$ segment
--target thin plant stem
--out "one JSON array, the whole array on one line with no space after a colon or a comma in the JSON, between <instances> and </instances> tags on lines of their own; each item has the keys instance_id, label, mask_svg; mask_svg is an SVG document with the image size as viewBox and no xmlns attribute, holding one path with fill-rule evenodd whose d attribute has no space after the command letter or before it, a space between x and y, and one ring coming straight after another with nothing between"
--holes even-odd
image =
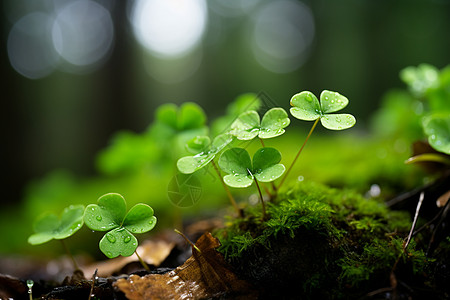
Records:
<instances>
[{"instance_id":1,"label":"thin plant stem","mask_svg":"<svg viewBox=\"0 0 450 300\"><path fill-rule=\"evenodd\" d=\"M69 249L63 239L60 239L62 245L66 253L70 258L71 259L75 270L79 270L79 267Z\"/></svg>"},{"instance_id":2,"label":"thin plant stem","mask_svg":"<svg viewBox=\"0 0 450 300\"><path fill-rule=\"evenodd\" d=\"M97 279L98 279L97 275L98 269L96 269L92 277L92 282L90 291L89 295L88 300L91 300L91 298L93 294L93 290Z\"/></svg>"},{"instance_id":3,"label":"thin plant stem","mask_svg":"<svg viewBox=\"0 0 450 300\"><path fill-rule=\"evenodd\" d=\"M149 267L146 263L140 256L137 251L136 249L135 252L135 253L138 258L139 261L146 271L150 272L150 268Z\"/></svg>"},{"instance_id":4,"label":"thin plant stem","mask_svg":"<svg viewBox=\"0 0 450 300\"><path fill-rule=\"evenodd\" d=\"M303 149L310 137L315 128L318 123L320 119L319 117L314 123L307 136L303 144L299 150L290 166L286 172L280 183L277 188L279 190L285 181L288 175L292 169L298 158Z\"/></svg>"},{"instance_id":5,"label":"thin plant stem","mask_svg":"<svg viewBox=\"0 0 450 300\"><path fill-rule=\"evenodd\" d=\"M274 193L273 194L276 195L277 193L277 188L274 183L273 180L271 183L272 189ZM273 196L272 193L269 192L265 186L264 188L266 192L269 196L272 201L272 196ZM262 147L266 147L264 142L263 139L259 138L260 142L262 146Z\"/></svg>"},{"instance_id":6,"label":"thin plant stem","mask_svg":"<svg viewBox=\"0 0 450 300\"><path fill-rule=\"evenodd\" d=\"M264 141L260 138L259 139L262 146L263 147L265 147Z\"/></svg>"},{"instance_id":7,"label":"thin plant stem","mask_svg":"<svg viewBox=\"0 0 450 300\"><path fill-rule=\"evenodd\" d=\"M262 206L262 218L263 222L267 218L265 205L263 198L260 187L256 178L254 178L254 181L258 190L260 198L260 199Z\"/></svg>"},{"instance_id":8,"label":"thin plant stem","mask_svg":"<svg viewBox=\"0 0 450 300\"><path fill-rule=\"evenodd\" d=\"M217 166L214 161L213 159L211 162L216 172L220 182L222 183L222 185L224 188L231 203L237 212L239 217L243 217L241 209L240 209L230 191L224 181Z\"/></svg>"},{"instance_id":9,"label":"thin plant stem","mask_svg":"<svg viewBox=\"0 0 450 300\"><path fill-rule=\"evenodd\" d=\"M175 232L183 237L187 243L191 245L191 247L200 253L201 253L201 250L192 242L188 239L186 235L177 229L174 229Z\"/></svg>"}]
</instances>

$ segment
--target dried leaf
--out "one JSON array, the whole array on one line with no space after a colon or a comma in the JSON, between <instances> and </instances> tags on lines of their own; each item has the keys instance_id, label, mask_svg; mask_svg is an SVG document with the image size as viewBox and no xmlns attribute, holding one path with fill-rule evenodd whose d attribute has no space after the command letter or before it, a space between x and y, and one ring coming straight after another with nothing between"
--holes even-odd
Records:
<instances>
[{"instance_id":1,"label":"dried leaf","mask_svg":"<svg viewBox=\"0 0 450 300\"><path fill-rule=\"evenodd\" d=\"M257 294L250 284L245 281L238 279L236 275L232 272L220 253L215 250L221 244L210 233L206 233L199 238L196 244L201 253L193 248L193 254L183 265L168 273L162 275L152 274L141 277L134 274L127 279L120 279L114 284L125 294L128 299L136 300L145 299L199 299L215 297L226 295L237 299L241 298L250 299L257 299Z\"/></svg>"},{"instance_id":2,"label":"dried leaf","mask_svg":"<svg viewBox=\"0 0 450 300\"><path fill-rule=\"evenodd\" d=\"M147 264L155 266L159 266L168 256L176 244L173 242L168 242L163 240L153 241L148 240L138 247L137 251L141 257ZM96 269L98 269L98 275L101 277L107 277L120 270L126 265L132 262L137 261L137 257L134 255L127 257L123 257L121 256L116 258L101 262L97 262L88 266L82 267L82 271L86 274L93 274Z\"/></svg>"}]
</instances>

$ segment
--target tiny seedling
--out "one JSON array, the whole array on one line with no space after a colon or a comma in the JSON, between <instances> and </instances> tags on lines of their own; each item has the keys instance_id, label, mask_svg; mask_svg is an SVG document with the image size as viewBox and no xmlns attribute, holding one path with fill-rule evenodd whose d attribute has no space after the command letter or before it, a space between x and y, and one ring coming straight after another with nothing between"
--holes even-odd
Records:
<instances>
[{"instance_id":1,"label":"tiny seedling","mask_svg":"<svg viewBox=\"0 0 450 300\"><path fill-rule=\"evenodd\" d=\"M240 140L251 140L258 136L263 144L262 139L266 139L276 137L283 134L285 132L284 128L290 124L290 120L285 110L281 108L272 108L265 113L261 121L259 115L256 111L252 110L240 114L236 120L232 124L230 133Z\"/></svg>"},{"instance_id":2,"label":"tiny seedling","mask_svg":"<svg viewBox=\"0 0 450 300\"><path fill-rule=\"evenodd\" d=\"M212 142L208 136L198 136L190 140L186 145L187 150L196 155L192 156L187 156L180 158L177 162L177 166L179 171L184 174L191 174L205 167L211 162L224 188L231 203L239 215L241 215L241 211L238 206L231 193L223 181L219 170L214 161L215 156L229 144L232 142L233 138L229 133L223 133L225 134L218 135Z\"/></svg>"},{"instance_id":3,"label":"tiny seedling","mask_svg":"<svg viewBox=\"0 0 450 300\"><path fill-rule=\"evenodd\" d=\"M266 217L265 207L258 181L265 182L272 182L281 176L285 170L284 165L279 163L281 160L281 155L279 151L273 148L266 147L258 149L255 153L252 160L248 152L242 148L232 148L223 152L219 160L219 165L223 171L227 173L223 179L226 184L232 187L239 188L249 187L254 181L257 187L262 205L263 219L267 218Z\"/></svg>"},{"instance_id":4,"label":"tiny seedling","mask_svg":"<svg viewBox=\"0 0 450 300\"><path fill-rule=\"evenodd\" d=\"M148 270L148 267L140 257L136 251L138 242L133 233L144 233L154 228L157 221L152 208L148 205L140 203L134 206L127 212L125 199L120 194L114 193L108 193L99 198L97 204L91 204L86 207L84 221L89 228L96 231L108 231L99 242L99 249L109 258L113 258L120 255L125 256L131 256L134 252L143 266Z\"/></svg>"},{"instance_id":5,"label":"tiny seedling","mask_svg":"<svg viewBox=\"0 0 450 300\"><path fill-rule=\"evenodd\" d=\"M60 240L64 248L68 255L72 260L75 269L79 269L76 262L63 240L71 236L80 229L83 225L84 205L72 205L65 208L60 218L52 213L47 213L38 218L33 224L33 228L35 233L28 238L28 243L35 245L43 244L53 239Z\"/></svg>"},{"instance_id":6,"label":"tiny seedling","mask_svg":"<svg viewBox=\"0 0 450 300\"><path fill-rule=\"evenodd\" d=\"M304 142L294 159L292 163L286 172L278 187L279 189L281 187L299 156L315 128L319 120L324 127L331 130L342 130L354 127L356 120L354 116L350 114L331 114L346 107L349 101L346 97L336 92L325 90L320 94L320 102L314 94L308 91L304 91L293 96L290 102L291 106L294 106L290 109L291 115L298 119L308 121L315 121Z\"/></svg>"}]
</instances>

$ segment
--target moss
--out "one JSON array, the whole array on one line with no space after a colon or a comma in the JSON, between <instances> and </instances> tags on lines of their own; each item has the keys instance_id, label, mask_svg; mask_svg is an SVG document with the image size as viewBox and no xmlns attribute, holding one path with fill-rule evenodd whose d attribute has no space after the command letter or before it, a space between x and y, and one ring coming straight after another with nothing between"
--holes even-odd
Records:
<instances>
[{"instance_id":1,"label":"moss","mask_svg":"<svg viewBox=\"0 0 450 300\"><path fill-rule=\"evenodd\" d=\"M216 233L222 245L219 249L236 269L237 273L259 286L275 291L289 291L290 287L298 288L300 281L302 288L299 294L308 297L361 297L364 291L389 286L389 275L397 259L399 259L398 272L421 276L432 261L426 257L423 251L417 248L414 239L409 245L407 251L403 253L403 240L412 224L409 213L389 210L381 201L366 198L351 190L334 189L320 184L301 182L281 193L273 203L268 203L268 220L262 223L259 206L248 209L244 219L229 220L227 227Z\"/></svg>"}]
</instances>

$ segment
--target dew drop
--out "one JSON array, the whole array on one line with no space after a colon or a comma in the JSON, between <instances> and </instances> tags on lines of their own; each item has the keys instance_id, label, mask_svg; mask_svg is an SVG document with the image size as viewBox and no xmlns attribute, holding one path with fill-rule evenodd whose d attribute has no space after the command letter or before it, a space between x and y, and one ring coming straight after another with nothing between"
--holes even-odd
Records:
<instances>
[{"instance_id":1,"label":"dew drop","mask_svg":"<svg viewBox=\"0 0 450 300\"><path fill-rule=\"evenodd\" d=\"M124 241L123 239L124 243L126 243L130 242L131 238L131 236L128 236L124 237Z\"/></svg>"},{"instance_id":2,"label":"dew drop","mask_svg":"<svg viewBox=\"0 0 450 300\"><path fill-rule=\"evenodd\" d=\"M116 242L116 238L112 234L108 233L107 235L106 233L106 236L109 242L114 243Z\"/></svg>"},{"instance_id":3,"label":"dew drop","mask_svg":"<svg viewBox=\"0 0 450 300\"><path fill-rule=\"evenodd\" d=\"M308 93L305 97L305 98L308 102L312 102L313 100L312 96L309 94Z\"/></svg>"},{"instance_id":4,"label":"dew drop","mask_svg":"<svg viewBox=\"0 0 450 300\"><path fill-rule=\"evenodd\" d=\"M102 221L102 216L98 215L100 216L96 216L97 221Z\"/></svg>"}]
</instances>

